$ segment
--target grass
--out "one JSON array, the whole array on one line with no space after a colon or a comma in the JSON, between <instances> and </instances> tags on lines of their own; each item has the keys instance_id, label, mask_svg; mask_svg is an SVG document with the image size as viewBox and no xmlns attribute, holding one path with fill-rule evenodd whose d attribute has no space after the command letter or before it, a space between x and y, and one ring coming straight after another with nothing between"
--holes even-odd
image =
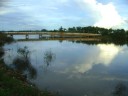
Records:
<instances>
[{"instance_id":1,"label":"grass","mask_svg":"<svg viewBox=\"0 0 128 96\"><path fill-rule=\"evenodd\" d=\"M57 95L58 96L57 94L46 91L48 90L43 91L39 91L38 88L37 88L28 82L27 81L25 77L20 74L22 73L13 70L13 69L8 68L4 63L2 59L1 61L1 58L4 54L4 49L3 51L2 46L6 43L13 41L13 39L9 37L7 37L4 33L0 33L0 96L53 96Z\"/></svg>"},{"instance_id":2,"label":"grass","mask_svg":"<svg viewBox=\"0 0 128 96\"><path fill-rule=\"evenodd\" d=\"M49 91L44 91L42 92L38 90L35 86L33 86L27 82L25 78L19 73L10 69L6 66L3 64L2 59L0 62L0 96L53 96L53 93L47 92Z\"/></svg>"}]
</instances>

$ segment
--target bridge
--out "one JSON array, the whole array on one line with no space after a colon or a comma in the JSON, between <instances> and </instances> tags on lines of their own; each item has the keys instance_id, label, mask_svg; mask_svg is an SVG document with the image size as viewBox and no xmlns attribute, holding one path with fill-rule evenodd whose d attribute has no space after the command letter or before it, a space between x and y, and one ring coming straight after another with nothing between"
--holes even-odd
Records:
<instances>
[{"instance_id":1,"label":"bridge","mask_svg":"<svg viewBox=\"0 0 128 96\"><path fill-rule=\"evenodd\" d=\"M39 37L39 39L48 38L98 38L102 36L99 34L84 33L75 33L71 32L73 33L69 32L6 32L4 33L11 37L13 37L15 35L25 35L27 40L28 38L29 40L29 35L38 35Z\"/></svg>"}]
</instances>

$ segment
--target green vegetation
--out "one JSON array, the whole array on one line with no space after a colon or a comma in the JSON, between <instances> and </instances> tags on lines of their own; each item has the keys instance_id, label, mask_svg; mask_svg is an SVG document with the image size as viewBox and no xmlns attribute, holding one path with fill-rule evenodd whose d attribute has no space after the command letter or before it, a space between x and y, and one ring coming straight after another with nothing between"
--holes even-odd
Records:
<instances>
[{"instance_id":1,"label":"green vegetation","mask_svg":"<svg viewBox=\"0 0 128 96\"><path fill-rule=\"evenodd\" d=\"M90 33L97 34L101 34L101 40L97 42L98 41L86 41L80 42L82 41L76 41L78 42L91 44L106 43L113 43L117 45L122 45L127 44L128 46L128 30L120 29L109 29L97 27L87 26L89 27L75 27L69 28L68 27L67 32L71 32L84 33Z\"/></svg>"},{"instance_id":2,"label":"green vegetation","mask_svg":"<svg viewBox=\"0 0 128 96\"><path fill-rule=\"evenodd\" d=\"M103 38L111 39L114 40L119 41L124 40L128 40L128 31L126 31L123 29L108 29L104 28L94 27L89 26L87 27L78 27L68 28L68 32L72 32L85 33L86 33L101 34Z\"/></svg>"},{"instance_id":3,"label":"green vegetation","mask_svg":"<svg viewBox=\"0 0 128 96\"><path fill-rule=\"evenodd\" d=\"M13 61L12 65L16 67L14 69L22 73L24 73L25 71L29 74L25 76L28 76L25 78L31 78L32 79L36 77L37 73L35 68L31 65L30 58L30 52L27 48L26 46L23 48L19 48L17 51L18 55L17 56Z\"/></svg>"},{"instance_id":4,"label":"green vegetation","mask_svg":"<svg viewBox=\"0 0 128 96\"><path fill-rule=\"evenodd\" d=\"M19 57L17 55L17 57L13 62L14 65L15 63L16 70L11 69L6 66L1 58L0 58L0 96L53 96L53 93L47 91L47 90L42 92L40 91L34 86L26 81L26 77L21 75L22 72L26 70L30 71L31 76L29 77L33 78L36 76L36 72L34 68L31 65L29 59L29 54L30 54L29 50L25 47L22 49L18 49ZM61 27L57 30L51 30L43 29L40 31L38 30L34 30L33 32L53 32L63 32L82 33L86 33L101 34L102 36L102 40L100 41L73 41L73 42L90 44L109 43L113 43L118 45L122 45L127 44L128 46L128 31L126 31L123 29L108 29L96 27L87 26L89 27L74 27L66 29L62 27ZM2 47L3 44L13 41L14 40L10 37L8 37L3 33L4 32L0 33L0 57L1 57L4 55L4 51ZM126 89L124 85L118 84L120 85L117 85L113 93L114 96L125 96ZM55 58L54 54L50 51L46 51L44 55L44 62L48 67L50 64ZM22 31L18 31L21 32L27 32L24 30ZM33 30L28 30L26 31L32 32L32 31ZM16 31L12 31L10 32L14 32ZM63 35L63 33L60 34Z\"/></svg>"},{"instance_id":5,"label":"green vegetation","mask_svg":"<svg viewBox=\"0 0 128 96\"><path fill-rule=\"evenodd\" d=\"M77 26L79 27L70 27L66 29L67 28L63 28L62 25L60 28L52 30L43 29L41 30L27 30L13 31L7 31L8 32L63 32L78 33L87 33L100 34L104 37L102 38L108 38L106 39L110 38L108 39L119 40L128 40L128 30L120 29L109 29L97 27L91 26L83 27ZM5 31L1 31L1 32L5 32Z\"/></svg>"},{"instance_id":6,"label":"green vegetation","mask_svg":"<svg viewBox=\"0 0 128 96\"><path fill-rule=\"evenodd\" d=\"M47 50L44 54L44 65L45 63L48 67L51 63L52 62L56 59L55 58L54 52L53 54L51 50Z\"/></svg>"},{"instance_id":7,"label":"green vegetation","mask_svg":"<svg viewBox=\"0 0 128 96\"><path fill-rule=\"evenodd\" d=\"M1 58L4 54L4 51L2 47L4 43L10 42L14 40L13 39L9 37L7 37L4 33L0 33L0 41L1 39L0 44L0 96L53 96L54 93L48 92L47 90L41 91L37 90L39 89L35 87L35 86L28 82L27 81L25 76L21 75L22 68L24 67L24 68L31 67L30 70L32 73L36 71L33 68L32 70L32 66L30 66L28 59L29 52L26 47L23 49L19 49L18 51L20 55L21 58L19 60L19 56L17 59L16 58L14 62L19 62L15 64L17 64L17 70L11 69L7 66L4 63L3 59ZM25 66L26 67L22 66L25 65L25 64L22 64L27 62L29 64L26 64L27 65L27 67ZM20 72L18 69L19 67L21 70Z\"/></svg>"},{"instance_id":8,"label":"green vegetation","mask_svg":"<svg viewBox=\"0 0 128 96\"><path fill-rule=\"evenodd\" d=\"M53 96L50 92L46 91L41 92L35 87L27 82L26 80L20 73L10 69L6 66L4 65L2 61L0 63L0 96Z\"/></svg>"},{"instance_id":9,"label":"green vegetation","mask_svg":"<svg viewBox=\"0 0 128 96\"><path fill-rule=\"evenodd\" d=\"M118 83L115 87L115 88L112 94L114 95L112 96L128 96L128 91L126 85L125 85L122 83Z\"/></svg>"},{"instance_id":10,"label":"green vegetation","mask_svg":"<svg viewBox=\"0 0 128 96\"><path fill-rule=\"evenodd\" d=\"M9 37L6 36L8 35L6 35L2 32L0 32L0 46L4 44L4 43L8 43L13 41L13 38Z\"/></svg>"}]
</instances>

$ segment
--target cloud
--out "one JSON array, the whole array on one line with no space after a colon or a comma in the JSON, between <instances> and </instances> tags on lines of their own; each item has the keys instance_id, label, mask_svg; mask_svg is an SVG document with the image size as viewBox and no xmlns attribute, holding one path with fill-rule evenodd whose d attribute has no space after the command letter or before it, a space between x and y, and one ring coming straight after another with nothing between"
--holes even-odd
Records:
<instances>
[{"instance_id":1,"label":"cloud","mask_svg":"<svg viewBox=\"0 0 128 96\"><path fill-rule=\"evenodd\" d=\"M7 8L4 7L0 8L0 15L3 15L8 14L14 12L14 10Z\"/></svg>"},{"instance_id":2,"label":"cloud","mask_svg":"<svg viewBox=\"0 0 128 96\"><path fill-rule=\"evenodd\" d=\"M26 4L20 3L19 5L21 6L17 6L17 11L18 9L20 13L21 12L27 16L26 19L27 17L26 21L27 20L26 22L30 21L34 22L39 26L44 26L45 28L54 29L58 28L59 26L68 27L72 24L73 27L74 22L80 21L82 17L74 15L69 12L69 10L71 11L71 9L68 8L72 6L71 5L69 6L70 3L69 0L58 0L52 1L46 0L42 1L44 2L37 0L37 2L34 2L34 1L30 3L29 4L28 0ZM67 21L69 22L67 25ZM66 10L67 8L68 10Z\"/></svg>"},{"instance_id":3,"label":"cloud","mask_svg":"<svg viewBox=\"0 0 128 96\"><path fill-rule=\"evenodd\" d=\"M10 4L9 0L0 0L0 15L4 15L15 11L10 8L8 8L9 4Z\"/></svg>"},{"instance_id":4,"label":"cloud","mask_svg":"<svg viewBox=\"0 0 128 96\"><path fill-rule=\"evenodd\" d=\"M0 0L0 7L2 7L6 5L8 1L9 0Z\"/></svg>"},{"instance_id":5,"label":"cloud","mask_svg":"<svg viewBox=\"0 0 128 96\"><path fill-rule=\"evenodd\" d=\"M126 23L128 24L128 19L126 19L125 22Z\"/></svg>"},{"instance_id":6,"label":"cloud","mask_svg":"<svg viewBox=\"0 0 128 96\"><path fill-rule=\"evenodd\" d=\"M118 52L120 52L121 49L122 51L121 47L116 46L113 44L107 44L109 45L102 44L98 44L97 47L99 51L97 53L96 50L94 54L93 50L92 53L88 54L88 57L86 57L85 62L84 60L81 64L77 64L73 66L66 68L66 70L63 70L65 71L61 73L66 73L70 72L68 73L78 74L78 73L82 74L89 71L90 70L96 65L101 64L107 67L108 66L110 65L113 59L117 56ZM91 50L93 49L89 49Z\"/></svg>"},{"instance_id":7,"label":"cloud","mask_svg":"<svg viewBox=\"0 0 128 96\"><path fill-rule=\"evenodd\" d=\"M107 65L111 64L111 62L115 57L121 49L121 48L116 46L113 44L106 45L104 44L100 44L96 45L98 46L101 52L100 53L98 57L101 59L97 60L97 63L102 63L106 66L109 66Z\"/></svg>"},{"instance_id":8,"label":"cloud","mask_svg":"<svg viewBox=\"0 0 128 96\"><path fill-rule=\"evenodd\" d=\"M127 24L119 14L114 4L112 3L103 4L95 0L54 0L26 0L28 1L20 0L0 0L0 15L7 17L12 19L12 17L21 17L20 21L21 20L27 24L28 26L30 23L34 23L36 25L41 27L42 26L48 29L55 29L59 27L57 26L62 26L66 28L74 26L86 26L90 25L109 28L114 27L123 27L124 29L124 23L126 28L127 28ZM12 20L14 21L10 23L18 23L17 20ZM127 18L127 13L125 17L125 21ZM123 12L126 13L127 11L127 10ZM81 7L83 8L84 10L81 9ZM122 8L121 10L125 8L120 7ZM80 7L78 5L82 6Z\"/></svg>"},{"instance_id":9,"label":"cloud","mask_svg":"<svg viewBox=\"0 0 128 96\"><path fill-rule=\"evenodd\" d=\"M124 20L123 19L118 12L116 8L112 2L105 4L103 4L99 2L96 0L84 0L80 3L84 3L81 5L86 7L84 8L88 8L88 11L89 9L92 13L90 14L94 16L92 16L95 21L94 26L109 28L111 28L124 24Z\"/></svg>"},{"instance_id":10,"label":"cloud","mask_svg":"<svg viewBox=\"0 0 128 96\"><path fill-rule=\"evenodd\" d=\"M110 3L106 5L99 4L98 9L99 10L101 19L96 23L93 25L96 26L104 27L108 28L115 27L122 24L124 22L122 17L119 15L114 6L112 3Z\"/></svg>"}]
</instances>

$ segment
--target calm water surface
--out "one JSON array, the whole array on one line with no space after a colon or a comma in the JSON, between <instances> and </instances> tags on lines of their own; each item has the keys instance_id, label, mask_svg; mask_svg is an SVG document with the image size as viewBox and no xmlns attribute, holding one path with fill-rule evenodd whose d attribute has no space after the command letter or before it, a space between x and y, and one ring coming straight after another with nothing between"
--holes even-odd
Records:
<instances>
[{"instance_id":1,"label":"calm water surface","mask_svg":"<svg viewBox=\"0 0 128 96\"><path fill-rule=\"evenodd\" d=\"M116 86L118 86L122 85L126 87L122 92L124 92L124 94L127 94L128 76L128 63L127 59L128 55L128 49L127 45L121 46L117 46L113 44L105 44L89 45L85 44L66 41L61 42L57 41L27 41L23 42L19 41L14 43L5 45L4 48L6 51L6 53L4 57L4 60L7 65L11 66L13 65L13 61L17 56L17 52L18 48L24 48L24 46L27 46L28 50L30 50L30 58L31 66L27 66L27 67L31 67L26 70L22 70L25 72L23 73L27 73L28 69L32 69L32 68L36 71L28 73L34 75L32 78L28 78L28 80L35 84L40 90L42 90L46 89L54 92L58 92L63 96L113 96L113 94L116 90ZM52 57L47 58L47 57L49 53ZM124 96L126 95L122 95L120 96Z\"/></svg>"}]
</instances>

